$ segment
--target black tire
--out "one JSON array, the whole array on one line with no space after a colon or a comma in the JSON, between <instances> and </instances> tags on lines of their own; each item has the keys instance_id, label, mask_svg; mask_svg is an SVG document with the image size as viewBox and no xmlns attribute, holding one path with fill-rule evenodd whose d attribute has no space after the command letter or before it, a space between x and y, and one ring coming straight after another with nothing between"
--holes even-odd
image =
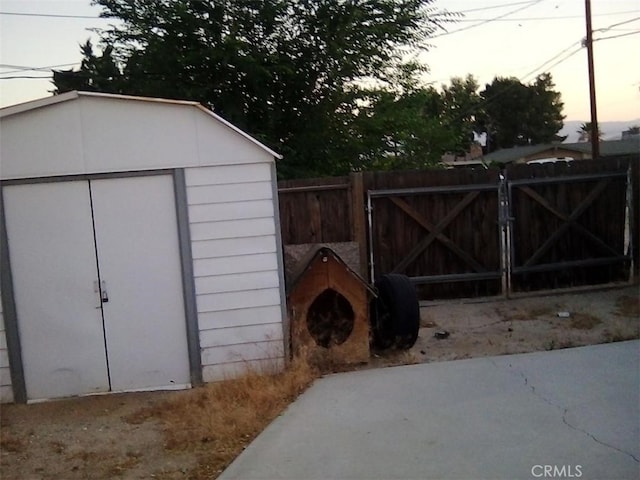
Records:
<instances>
[{"instance_id":1,"label":"black tire","mask_svg":"<svg viewBox=\"0 0 640 480\"><path fill-rule=\"evenodd\" d=\"M371 341L373 348L379 350L384 350L390 348L395 343L395 335L392 328L392 322L391 315L382 300L378 297L371 302L370 307Z\"/></svg>"},{"instance_id":2,"label":"black tire","mask_svg":"<svg viewBox=\"0 0 640 480\"><path fill-rule=\"evenodd\" d=\"M417 340L420 322L419 304L415 288L407 276L396 274L386 274L374 282L379 296L372 303L371 315L372 321L372 339L374 348L384 349L393 346L400 349L410 349Z\"/></svg>"}]
</instances>

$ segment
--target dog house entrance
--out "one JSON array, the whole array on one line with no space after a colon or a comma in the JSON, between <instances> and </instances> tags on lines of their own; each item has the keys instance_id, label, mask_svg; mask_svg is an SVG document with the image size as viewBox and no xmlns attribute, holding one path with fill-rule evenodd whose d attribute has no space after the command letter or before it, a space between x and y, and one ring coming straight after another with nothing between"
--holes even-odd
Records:
<instances>
[{"instance_id":1,"label":"dog house entrance","mask_svg":"<svg viewBox=\"0 0 640 480\"><path fill-rule=\"evenodd\" d=\"M316 298L308 309L306 321L308 330L317 345L326 348L344 343L349 337L353 331L355 316L352 306L346 298L338 292L332 289L326 289Z\"/></svg>"}]
</instances>

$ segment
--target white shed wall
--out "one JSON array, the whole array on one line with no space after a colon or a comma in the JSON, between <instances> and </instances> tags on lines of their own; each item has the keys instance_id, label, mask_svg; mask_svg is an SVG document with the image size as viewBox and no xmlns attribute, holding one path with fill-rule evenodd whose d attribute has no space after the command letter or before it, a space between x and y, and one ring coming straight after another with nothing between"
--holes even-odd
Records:
<instances>
[{"instance_id":1,"label":"white shed wall","mask_svg":"<svg viewBox=\"0 0 640 480\"><path fill-rule=\"evenodd\" d=\"M2 306L2 302L0 302L0 403L8 403L14 401L9 364L9 359L8 355L4 322Z\"/></svg>"},{"instance_id":2,"label":"white shed wall","mask_svg":"<svg viewBox=\"0 0 640 480\"><path fill-rule=\"evenodd\" d=\"M185 170L189 219L191 234L197 308L204 382L215 381L235 374L251 365L270 368L281 368L284 364L283 323L279 285L278 256L274 216L274 204L270 163L248 163L228 166L190 168Z\"/></svg>"}]
</instances>

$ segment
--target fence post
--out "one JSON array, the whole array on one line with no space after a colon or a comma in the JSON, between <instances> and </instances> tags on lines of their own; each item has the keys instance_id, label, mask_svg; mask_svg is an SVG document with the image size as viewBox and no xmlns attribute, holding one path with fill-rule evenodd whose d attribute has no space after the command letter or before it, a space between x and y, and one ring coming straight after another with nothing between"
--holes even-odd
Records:
<instances>
[{"instance_id":1,"label":"fence post","mask_svg":"<svg viewBox=\"0 0 640 480\"><path fill-rule=\"evenodd\" d=\"M359 269L358 273L362 275L366 280L367 276L367 228L365 214L363 176L362 172L352 172L350 175L351 199L352 221L352 235L353 241L358 243L359 249Z\"/></svg>"},{"instance_id":2,"label":"fence post","mask_svg":"<svg viewBox=\"0 0 640 480\"><path fill-rule=\"evenodd\" d=\"M636 235L633 226L635 212L633 206L633 187L632 162L630 162L627 171L627 181L625 214L624 231L624 241L623 254L628 255L630 259L629 268L629 283L633 285L634 277L635 264L638 260L634 258L634 235Z\"/></svg>"},{"instance_id":3,"label":"fence post","mask_svg":"<svg viewBox=\"0 0 640 480\"><path fill-rule=\"evenodd\" d=\"M511 292L511 277L510 273L511 257L510 233L511 223L510 213L511 209L509 204L510 198L507 189L507 173L506 169L499 175L498 202L499 200L499 219L500 257L500 261L502 273L502 293L508 300Z\"/></svg>"}]
</instances>

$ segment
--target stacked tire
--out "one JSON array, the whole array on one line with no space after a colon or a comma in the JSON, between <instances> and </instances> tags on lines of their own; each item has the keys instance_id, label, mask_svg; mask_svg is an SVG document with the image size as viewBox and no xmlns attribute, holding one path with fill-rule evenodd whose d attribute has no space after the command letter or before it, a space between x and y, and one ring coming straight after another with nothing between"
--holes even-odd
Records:
<instances>
[{"instance_id":1,"label":"stacked tire","mask_svg":"<svg viewBox=\"0 0 640 480\"><path fill-rule=\"evenodd\" d=\"M418 299L416 289L407 276L398 274L387 274L380 277L374 284L378 295L371 303L370 313L373 348L381 350L390 348L405 349L411 348L417 340L420 323L420 315Z\"/></svg>"}]
</instances>

